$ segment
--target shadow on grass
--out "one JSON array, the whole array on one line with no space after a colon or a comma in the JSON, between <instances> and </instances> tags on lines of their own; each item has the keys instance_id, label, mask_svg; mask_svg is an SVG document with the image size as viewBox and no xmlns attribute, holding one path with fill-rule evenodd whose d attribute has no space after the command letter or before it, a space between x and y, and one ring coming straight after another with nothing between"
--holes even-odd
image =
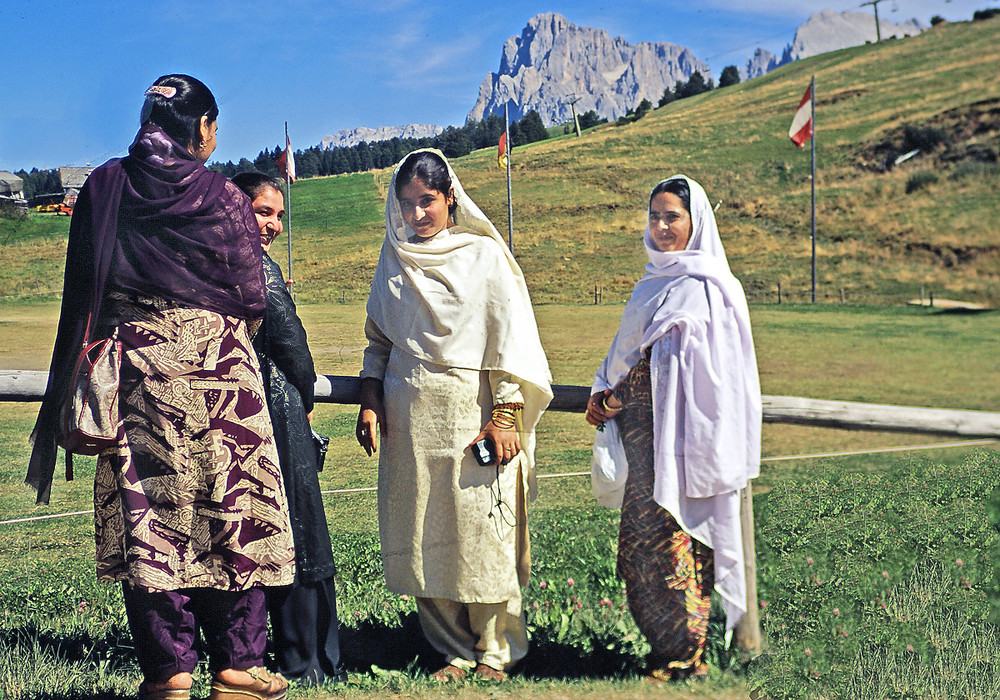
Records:
<instances>
[{"instance_id":1,"label":"shadow on grass","mask_svg":"<svg viewBox=\"0 0 1000 700\"><path fill-rule=\"evenodd\" d=\"M53 665L66 667L71 674L96 675L102 678L120 672L135 673L136 665L131 637L126 630L113 627L96 635L80 630L67 632L41 628L31 625L0 630L0 647L6 655L24 658L35 658L35 663L57 660ZM36 691L26 693L20 696L22 700L130 700L135 697L134 692L123 694L113 690L84 690L76 691L61 689L57 691Z\"/></svg>"},{"instance_id":2,"label":"shadow on grass","mask_svg":"<svg viewBox=\"0 0 1000 700\"><path fill-rule=\"evenodd\" d=\"M138 671L131 637L126 628L113 627L96 634L81 630L66 632L29 626L0 630L0 647L13 657L41 657L43 664L45 659L58 659L59 663L85 675L134 674ZM366 621L353 628L340 626L342 665L351 674L370 674L373 667L420 676L430 675L444 664L444 657L429 644L423 634L416 613L409 613L396 624ZM592 640L593 651L584 654L579 646L552 640L542 631L536 631L527 656L512 672L531 680L619 679L639 672L641 661L616 649L600 640ZM124 700L134 698L134 693L122 694L112 690L34 691L21 696L21 700ZM205 659L204 649L199 649L199 657Z\"/></svg>"},{"instance_id":3,"label":"shadow on grass","mask_svg":"<svg viewBox=\"0 0 1000 700\"><path fill-rule=\"evenodd\" d=\"M986 308L971 308L958 307L954 308L937 308L930 313L933 315L949 315L953 316L964 315L975 315L995 313L998 309Z\"/></svg>"},{"instance_id":4,"label":"shadow on grass","mask_svg":"<svg viewBox=\"0 0 1000 700\"><path fill-rule=\"evenodd\" d=\"M373 664L384 670L408 671L417 675L433 673L444 664L444 657L428 643L421 630L416 612L401 617L401 625L393 626L378 622L362 622L355 628L341 627L341 649L343 666L350 673L369 673ZM585 655L578 646L551 640L542 632L535 632L527 656L512 672L531 679L567 680L572 679L615 679L638 672L641 667L641 660L594 640L593 650Z\"/></svg>"},{"instance_id":5,"label":"shadow on grass","mask_svg":"<svg viewBox=\"0 0 1000 700\"><path fill-rule=\"evenodd\" d=\"M91 662L111 665L111 670L134 667L135 663L132 639L127 630L112 627L98 636L79 630L67 632L48 629L42 629L32 625L0 630L0 648L12 650L18 647L29 651L36 646L43 655L56 657L70 663Z\"/></svg>"}]
</instances>

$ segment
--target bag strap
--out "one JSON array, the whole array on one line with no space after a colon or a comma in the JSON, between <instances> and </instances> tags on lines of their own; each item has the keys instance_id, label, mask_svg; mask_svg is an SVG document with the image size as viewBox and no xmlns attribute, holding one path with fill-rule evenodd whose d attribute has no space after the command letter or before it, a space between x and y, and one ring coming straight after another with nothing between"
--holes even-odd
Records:
<instances>
[{"instance_id":1,"label":"bag strap","mask_svg":"<svg viewBox=\"0 0 1000 700\"><path fill-rule=\"evenodd\" d=\"M96 326L106 287L106 283L109 276L113 258L114 247L118 237L117 220L120 206L121 190L113 200L114 207L108 207L109 216L113 216L115 222L114 231L105 236L99 249L94 251L94 279L90 290L91 294L90 304L82 344L76 351L81 353L90 343L92 331ZM65 451L65 477L68 482L73 480L73 465L72 452Z\"/></svg>"}]
</instances>

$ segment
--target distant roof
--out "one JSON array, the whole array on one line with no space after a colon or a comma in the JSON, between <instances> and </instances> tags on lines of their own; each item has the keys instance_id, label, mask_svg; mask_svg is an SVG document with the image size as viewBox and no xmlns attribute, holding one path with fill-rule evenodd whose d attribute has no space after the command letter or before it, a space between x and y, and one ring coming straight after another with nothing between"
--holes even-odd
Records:
<instances>
[{"instance_id":1,"label":"distant roof","mask_svg":"<svg viewBox=\"0 0 1000 700\"><path fill-rule=\"evenodd\" d=\"M23 180L19 177L8 171L4 171L0 170L0 193L13 193L23 191Z\"/></svg>"},{"instance_id":2,"label":"distant roof","mask_svg":"<svg viewBox=\"0 0 1000 700\"><path fill-rule=\"evenodd\" d=\"M82 187L85 181L94 168L89 167L59 167L60 179L63 189L73 188L78 189Z\"/></svg>"}]
</instances>

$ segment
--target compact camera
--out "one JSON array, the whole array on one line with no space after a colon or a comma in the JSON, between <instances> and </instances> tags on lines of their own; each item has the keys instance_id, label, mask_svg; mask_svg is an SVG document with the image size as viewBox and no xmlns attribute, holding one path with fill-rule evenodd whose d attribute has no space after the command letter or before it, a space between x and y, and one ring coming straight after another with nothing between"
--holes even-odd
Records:
<instances>
[{"instance_id":1,"label":"compact camera","mask_svg":"<svg viewBox=\"0 0 1000 700\"><path fill-rule=\"evenodd\" d=\"M472 453L478 464L482 466L488 466L496 463L497 456L494 444L487 436L472 445Z\"/></svg>"}]
</instances>

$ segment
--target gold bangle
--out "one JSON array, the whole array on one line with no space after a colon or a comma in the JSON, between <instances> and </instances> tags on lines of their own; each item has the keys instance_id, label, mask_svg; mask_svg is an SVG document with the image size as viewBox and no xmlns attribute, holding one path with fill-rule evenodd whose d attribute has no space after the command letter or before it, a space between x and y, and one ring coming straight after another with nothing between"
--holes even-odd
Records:
<instances>
[{"instance_id":1,"label":"gold bangle","mask_svg":"<svg viewBox=\"0 0 1000 700\"><path fill-rule=\"evenodd\" d=\"M491 418L492 422L499 428L507 430L515 429L517 418L516 412L523 409L523 403L516 402L510 403L498 403L493 406Z\"/></svg>"},{"instance_id":2,"label":"gold bangle","mask_svg":"<svg viewBox=\"0 0 1000 700\"><path fill-rule=\"evenodd\" d=\"M511 410L503 408L493 408L491 419L497 427L504 429L511 429L515 427L516 423L516 418L514 412Z\"/></svg>"},{"instance_id":3,"label":"gold bangle","mask_svg":"<svg viewBox=\"0 0 1000 700\"><path fill-rule=\"evenodd\" d=\"M617 411L621 409L621 407L615 408L609 406L607 402L607 397L611 394L605 394L601 400L601 406L605 412L613 412Z\"/></svg>"}]
</instances>

